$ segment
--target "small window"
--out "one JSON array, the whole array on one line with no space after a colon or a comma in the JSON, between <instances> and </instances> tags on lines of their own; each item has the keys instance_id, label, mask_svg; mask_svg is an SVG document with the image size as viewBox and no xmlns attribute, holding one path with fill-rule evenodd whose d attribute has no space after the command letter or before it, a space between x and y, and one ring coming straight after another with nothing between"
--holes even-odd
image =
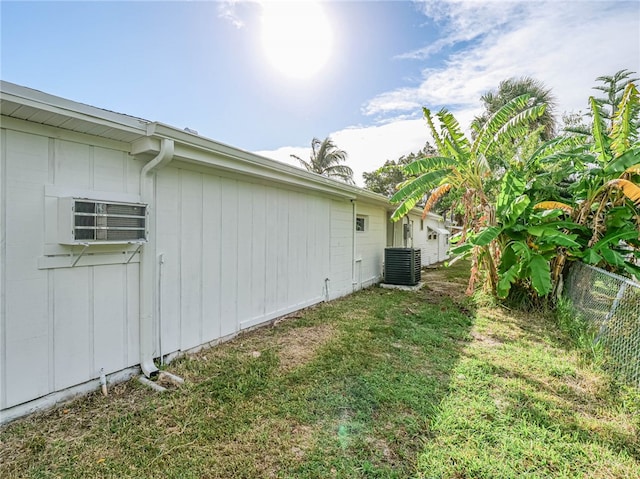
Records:
<instances>
[{"instance_id":1,"label":"small window","mask_svg":"<svg viewBox=\"0 0 640 479\"><path fill-rule=\"evenodd\" d=\"M366 231L366 217L364 216L357 216L356 219L355 228L357 232L362 232Z\"/></svg>"},{"instance_id":2,"label":"small window","mask_svg":"<svg viewBox=\"0 0 640 479\"><path fill-rule=\"evenodd\" d=\"M427 240L436 240L438 239L438 235L436 231L430 228L428 228L427 231Z\"/></svg>"},{"instance_id":3,"label":"small window","mask_svg":"<svg viewBox=\"0 0 640 479\"><path fill-rule=\"evenodd\" d=\"M421 231L424 230L424 221L422 218L420 221L420 229Z\"/></svg>"}]
</instances>

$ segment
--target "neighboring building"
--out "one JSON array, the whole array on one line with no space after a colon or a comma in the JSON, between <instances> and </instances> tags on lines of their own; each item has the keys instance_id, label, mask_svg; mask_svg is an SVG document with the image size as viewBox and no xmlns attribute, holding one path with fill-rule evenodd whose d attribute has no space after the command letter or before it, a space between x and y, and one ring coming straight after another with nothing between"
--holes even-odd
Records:
<instances>
[{"instance_id":1,"label":"neighboring building","mask_svg":"<svg viewBox=\"0 0 640 479\"><path fill-rule=\"evenodd\" d=\"M388 234L387 246L416 248L421 250L421 258L422 266L426 266L437 263L448 259L447 250L448 252L450 231L445 226L444 219L436 214L430 213L422 220L422 213L419 209L415 209L400 220L391 224Z\"/></svg>"},{"instance_id":2,"label":"neighboring building","mask_svg":"<svg viewBox=\"0 0 640 479\"><path fill-rule=\"evenodd\" d=\"M446 235L440 218L432 214L422 223L411 215L413 243L405 243L399 224L387 221L392 208L384 197L166 125L91 107L3 81L0 85L2 122L0 136L1 259L0 279L0 420L4 422L97 387L101 370L114 382L141 372L150 377L158 373L153 359L171 357L231 338L240 331L313 304L342 296L381 281L385 245L421 247L424 265L446 258ZM428 236L434 230L438 239Z\"/></svg>"}]
</instances>

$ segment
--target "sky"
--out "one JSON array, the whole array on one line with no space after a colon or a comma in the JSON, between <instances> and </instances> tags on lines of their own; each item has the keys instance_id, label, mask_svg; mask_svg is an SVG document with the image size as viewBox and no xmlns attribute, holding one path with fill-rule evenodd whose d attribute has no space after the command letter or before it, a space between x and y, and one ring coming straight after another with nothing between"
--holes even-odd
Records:
<instances>
[{"instance_id":1,"label":"sky","mask_svg":"<svg viewBox=\"0 0 640 479\"><path fill-rule=\"evenodd\" d=\"M312 138L330 138L346 153L357 184L363 186L362 172L375 170L385 162L421 149L430 138L421 107L436 111L444 107L451 111L465 129L482 108L480 97L507 78L533 77L551 89L556 99L556 114L586 111L588 97L595 94L596 78L623 69L640 72L640 1L561 0L548 2L527 0L497 1L328 1L324 2L226 1L0 1L0 79L97 107L192 130L207 138L298 166L291 153L308 160Z\"/></svg>"}]
</instances>

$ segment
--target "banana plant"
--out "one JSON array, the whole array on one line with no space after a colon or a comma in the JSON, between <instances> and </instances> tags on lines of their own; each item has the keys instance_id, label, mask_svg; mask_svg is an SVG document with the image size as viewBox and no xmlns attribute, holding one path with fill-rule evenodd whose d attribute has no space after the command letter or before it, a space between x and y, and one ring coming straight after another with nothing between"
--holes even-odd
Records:
<instances>
[{"instance_id":1,"label":"banana plant","mask_svg":"<svg viewBox=\"0 0 640 479\"><path fill-rule=\"evenodd\" d=\"M517 284L523 289L530 291L530 295L545 296L553 290L554 284L549 263L556 255L559 249L575 254L580 251L582 245L578 242L579 230L586 229L565 218L566 212L559 208L540 211L534 210L524 171L510 170L503 177L496 205L496 225L487 227L476 233L470 235L465 244L452 248L451 253L455 255L468 255L476 248L482 248L494 242L495 246L497 265L494 294L499 298L507 297L513 285Z\"/></svg>"},{"instance_id":2,"label":"banana plant","mask_svg":"<svg viewBox=\"0 0 640 479\"><path fill-rule=\"evenodd\" d=\"M592 97L590 103L593 120L591 139L580 156L579 164L586 165L571 188L572 202L540 202L535 207L540 210L558 208L570 213L574 223L587 227L587 232L582 238L585 245L579 256L583 261L615 271L628 273L640 279L640 267L636 266L640 253L640 145L638 128L640 113L640 96L634 84L628 83L612 121L612 125L609 129L601 112L602 106ZM564 263L564 257L560 255L555 260L558 270Z\"/></svg>"},{"instance_id":3,"label":"banana plant","mask_svg":"<svg viewBox=\"0 0 640 479\"><path fill-rule=\"evenodd\" d=\"M473 139L467 139L455 117L444 108L435 115L440 124L440 129L436 128L431 111L423 107L423 112L436 146L438 155L430 158L423 158L405 166L405 173L411 178L397 186L398 190L390 200L392 204L399 204L390 219L397 222L427 196L423 214L423 219L439 198L451 192L457 194L463 210L463 231L461 242L465 241L467 236L495 223L495 213L492 199L485 186L493 177L489 160L501 144L506 141L513 141L528 134L530 125L544 113L546 105L535 104L530 95L522 95L508 102L477 130ZM481 270L488 270L488 282L494 291L497 281L494 245L489 242L474 249L472 271L468 291L472 290Z\"/></svg>"}]
</instances>

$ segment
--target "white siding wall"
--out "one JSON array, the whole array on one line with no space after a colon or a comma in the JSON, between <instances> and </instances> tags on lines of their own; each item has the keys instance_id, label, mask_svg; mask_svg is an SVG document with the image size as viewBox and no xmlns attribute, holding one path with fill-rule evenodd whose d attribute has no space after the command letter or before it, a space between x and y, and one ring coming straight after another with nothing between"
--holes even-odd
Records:
<instances>
[{"instance_id":1,"label":"white siding wall","mask_svg":"<svg viewBox=\"0 0 640 479\"><path fill-rule=\"evenodd\" d=\"M437 239L427 239L429 230L429 227L444 229L444 223L430 216L424 219L422 223L423 228L421 230L421 219L420 215L416 215L410 214L410 218L413 222L413 247L421 249L421 264L425 266L443 261L448 258L447 254L448 248L448 239L447 235L438 235Z\"/></svg>"},{"instance_id":2,"label":"white siding wall","mask_svg":"<svg viewBox=\"0 0 640 479\"><path fill-rule=\"evenodd\" d=\"M76 196L115 201L139 201L139 177L143 162L130 157L127 144L31 125L23 131L1 129L0 194L2 198L0 284L0 409L6 409L97 378L101 368L108 374L139 364L139 255L132 254L136 246L92 246L73 268L71 264L83 248L58 244L58 197ZM384 208L357 204L357 212L368 217L367 231L358 236L355 232L352 202L221 176L210 170L193 170L178 162L156 174L153 241L149 244L154 260L154 323L157 355L191 349L328 298L333 299L379 279L386 237ZM354 244L358 263L354 273Z\"/></svg>"},{"instance_id":3,"label":"white siding wall","mask_svg":"<svg viewBox=\"0 0 640 479\"><path fill-rule=\"evenodd\" d=\"M412 223L412 238L405 243L403 235L403 226L408 220L405 218L389 225L388 237L393 239L393 244L388 246L399 247L412 247L421 250L421 259L422 267L446 260L448 257L447 252L449 247L447 235L439 235L437 239L427 239L428 227L444 229L444 222L436 217L429 215L422 223L423 228L421 230L421 215L411 213L407 216Z\"/></svg>"},{"instance_id":4,"label":"white siding wall","mask_svg":"<svg viewBox=\"0 0 640 479\"><path fill-rule=\"evenodd\" d=\"M335 200L331 202L330 224L331 233L330 242L330 265L329 298L333 299L353 292L352 279L352 265L354 233L354 225L352 203L347 201L337 201Z\"/></svg>"},{"instance_id":5,"label":"white siding wall","mask_svg":"<svg viewBox=\"0 0 640 479\"><path fill-rule=\"evenodd\" d=\"M179 168L167 168L159 172L157 182L157 255L163 257L160 296L163 354L190 349L325 299L325 278L329 277L328 259L330 246L330 201L320 197Z\"/></svg>"},{"instance_id":6,"label":"white siding wall","mask_svg":"<svg viewBox=\"0 0 640 479\"><path fill-rule=\"evenodd\" d=\"M387 214L383 208L366 205L357 202L356 209L357 215L365 217L365 231L356 232L356 262L354 274L354 281L357 288L367 287L378 282L382 279L382 271L384 255L384 250L386 243Z\"/></svg>"},{"instance_id":7,"label":"white siding wall","mask_svg":"<svg viewBox=\"0 0 640 479\"><path fill-rule=\"evenodd\" d=\"M108 191L117 194L136 195L140 165L116 145L90 146L70 135L65 139L9 130L2 130L2 203L3 225L2 286L0 364L0 404L3 409L97 377L102 367L108 374L138 363L138 265L135 260L128 264L96 264L89 266L50 268L46 264L57 261L69 266L70 257L51 258L46 255L69 254L72 249L57 244L57 193L70 196L77 192Z\"/></svg>"}]
</instances>

